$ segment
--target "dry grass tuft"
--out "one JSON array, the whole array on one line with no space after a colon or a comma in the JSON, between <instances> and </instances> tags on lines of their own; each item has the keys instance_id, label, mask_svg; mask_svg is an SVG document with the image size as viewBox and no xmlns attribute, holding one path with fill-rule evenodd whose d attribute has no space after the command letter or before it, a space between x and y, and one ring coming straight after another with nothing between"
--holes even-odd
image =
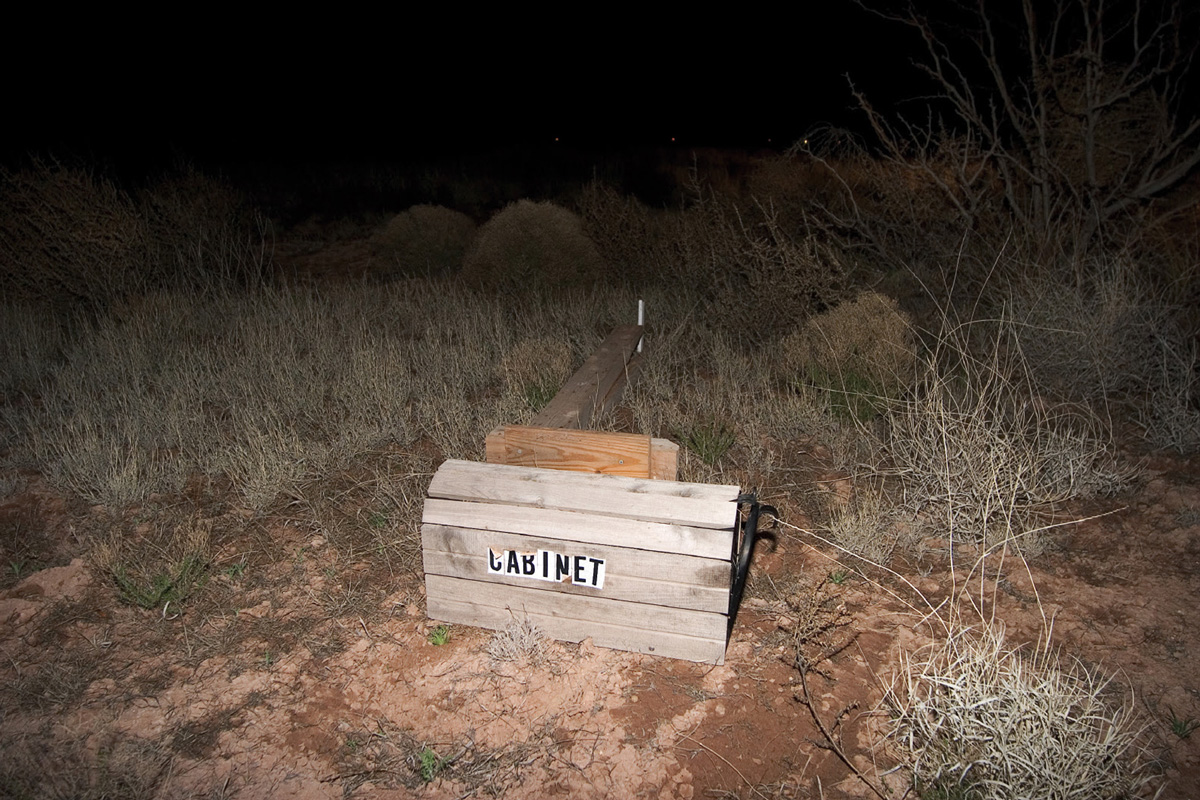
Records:
<instances>
[{"instance_id":1,"label":"dry grass tuft","mask_svg":"<svg viewBox=\"0 0 1200 800\"><path fill-rule=\"evenodd\" d=\"M602 275L606 266L577 215L552 203L521 200L507 206L480 227L474 242L464 257L462 276L468 284L485 288L526 291L537 289L564 289L594 284Z\"/></svg>"},{"instance_id":2,"label":"dry grass tuft","mask_svg":"<svg viewBox=\"0 0 1200 800\"><path fill-rule=\"evenodd\" d=\"M487 649L490 657L496 662L509 662L531 666L539 666L546 658L546 639L540 628L525 616L510 622L505 628L494 633L488 643Z\"/></svg>"},{"instance_id":3,"label":"dry grass tuft","mask_svg":"<svg viewBox=\"0 0 1200 800\"><path fill-rule=\"evenodd\" d=\"M922 797L1091 799L1137 798L1153 778L1131 699L1115 706L1110 702L1109 680L1077 663L1064 667L1045 649L1027 653L1006 643L1003 628L996 623L978 630L961 629L945 637L925 653L904 659L898 682L888 692L884 701L893 719L891 739L912 776L914 788Z\"/></svg>"},{"instance_id":4,"label":"dry grass tuft","mask_svg":"<svg viewBox=\"0 0 1200 800\"><path fill-rule=\"evenodd\" d=\"M452 274L462 267L464 257L474 237L476 227L474 221L465 214L442 206L428 205L416 205L397 215L372 237L371 246L376 255L387 260L399 275L434 277Z\"/></svg>"}]
</instances>

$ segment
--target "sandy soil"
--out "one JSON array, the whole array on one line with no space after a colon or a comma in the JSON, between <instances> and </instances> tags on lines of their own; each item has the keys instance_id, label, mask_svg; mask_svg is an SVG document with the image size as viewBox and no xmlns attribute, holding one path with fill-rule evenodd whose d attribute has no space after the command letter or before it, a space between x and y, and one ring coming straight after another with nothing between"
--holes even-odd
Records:
<instances>
[{"instance_id":1,"label":"sandy soil","mask_svg":"<svg viewBox=\"0 0 1200 800\"><path fill-rule=\"evenodd\" d=\"M804 532L811 523L795 510L759 549L723 666L716 667L553 641L508 661L496 658L493 632L454 625L441 645L425 612L419 558L387 563L368 545L285 513L261 518L207 497L167 498L123 512L81 507L50 491L35 473L0 475L13 490L0 501L0 538L7 570L0 584L0 797L441 798L501 796L513 798L866 798L884 786L901 795L907 784L882 736L888 721L879 704L903 654L929 643L928 604L972 598L1005 624L1012 642L1037 644L1050 620L1060 656L1111 674L1113 701L1132 701L1147 728L1146 742L1163 773L1165 799L1200 795L1200 734L1180 736L1200 714L1200 608L1200 462L1156 455L1146 458L1147 479L1125 498L1067 509L1049 550L1032 561L990 559L981 579L950 563L944 542L930 541L922 557L893 565L903 577L842 560ZM94 566L95 545L112 532L142 540L172 523L202 525L213 543L211 578L188 602L150 610L122 604L110 575ZM814 463L799 465L844 503L854 488ZM313 255L312 273L349 258L367 268L370 256L361 246L352 253Z\"/></svg>"},{"instance_id":2,"label":"sandy soil","mask_svg":"<svg viewBox=\"0 0 1200 800\"><path fill-rule=\"evenodd\" d=\"M913 592L894 576L853 570L840 586L826 579L837 566L800 531L786 526L756 554L751 589L736 624L724 666L715 667L559 642L507 662L489 655L490 631L454 626L445 644L432 644L419 573L382 573L367 555L353 562L321 537L279 518L252 520L232 509L213 523L228 530L216 559L252 551L268 552L242 575L217 574L194 606L151 611L118 604L114 585L81 560L89 526L112 523L104 510L71 508L28 474L0 509L4 541L30 535L52 545L45 567L8 583L0 598L0 689L4 695L0 740L9 756L9 776L57 774L94 783L119 774L130 796L354 798L461 797L870 797L872 792L842 761L829 739L874 784L904 785L891 753L877 742L886 721L876 708L902 649L911 652L929 639ZM1190 797L1200 785L1200 735L1183 738L1171 732L1170 720L1200 720L1200 676L1191 659L1199 653L1200 497L1195 463L1158 456L1139 491L1108 506L1073 510L1089 520L1062 527L1054 547L1027 567L1017 560L991 564L981 593L1016 641L1036 642L1049 616L1062 654L1115 675L1114 688L1133 693L1168 783L1162 797ZM933 604L955 591L947 557L932 549L920 564L900 569ZM352 603L337 604L333 567L371 587ZM796 655L806 665L807 700Z\"/></svg>"}]
</instances>

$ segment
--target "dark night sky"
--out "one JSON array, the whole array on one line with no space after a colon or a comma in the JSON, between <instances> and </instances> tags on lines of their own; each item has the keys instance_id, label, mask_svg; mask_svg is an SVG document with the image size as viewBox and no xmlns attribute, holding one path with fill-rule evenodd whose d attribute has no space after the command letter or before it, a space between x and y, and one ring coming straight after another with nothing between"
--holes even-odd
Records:
<instances>
[{"instance_id":1,"label":"dark night sky","mask_svg":"<svg viewBox=\"0 0 1200 800\"><path fill-rule=\"evenodd\" d=\"M508 18L457 20L469 12L451 9L440 19L407 26L399 19L319 19L269 30L242 30L235 34L199 26L189 39L150 38L115 41L83 33L52 45L68 51L77 67L64 73L9 65L9 124L5 131L4 160L32 151L66 153L88 158L164 160L178 155L210 162L253 160L409 159L431 154L489 150L494 145L561 141L605 149L636 143L694 145L787 146L815 122L849 122L851 102L844 73L883 93L902 91L907 57L898 51L896 34L843 0L799 3L786 13L749 7L734 18L698 18L686 7L659 14L609 11L606 7L572 7L572 17L537 21Z\"/></svg>"}]
</instances>

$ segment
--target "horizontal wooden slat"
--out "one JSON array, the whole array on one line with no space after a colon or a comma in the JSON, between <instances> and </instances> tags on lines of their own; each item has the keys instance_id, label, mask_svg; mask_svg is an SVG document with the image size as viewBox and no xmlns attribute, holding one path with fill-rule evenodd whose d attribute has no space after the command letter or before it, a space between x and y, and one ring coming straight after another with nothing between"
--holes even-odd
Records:
<instances>
[{"instance_id":1,"label":"horizontal wooden slat","mask_svg":"<svg viewBox=\"0 0 1200 800\"><path fill-rule=\"evenodd\" d=\"M719 665L724 664L726 645L725 639L711 640L658 632L652 633L633 631L620 627L573 619L559 618L532 612L516 612L505 608L480 606L459 600L436 598L429 604L429 618L451 623L471 625L500 631L515 619L526 618L538 626L545 635L562 641L577 642L590 637L597 646L658 656Z\"/></svg>"},{"instance_id":2,"label":"horizontal wooden slat","mask_svg":"<svg viewBox=\"0 0 1200 800\"><path fill-rule=\"evenodd\" d=\"M438 525L423 525L422 530L424 569L426 575L437 574L549 591L727 614L729 603L730 563L675 554L657 553L500 533L452 528ZM487 573L488 548L497 551L534 552L544 550L569 555L580 554L606 561L603 589Z\"/></svg>"},{"instance_id":3,"label":"horizontal wooden slat","mask_svg":"<svg viewBox=\"0 0 1200 800\"><path fill-rule=\"evenodd\" d=\"M595 597L542 591L537 589L488 583L440 575L426 575L427 595L469 601L482 606L493 606L539 613L551 616L583 620L650 632L671 632L699 638L717 639L725 637L728 619L725 614L662 607Z\"/></svg>"},{"instance_id":4,"label":"horizontal wooden slat","mask_svg":"<svg viewBox=\"0 0 1200 800\"><path fill-rule=\"evenodd\" d=\"M511 620L527 617L541 628L546 635L566 641L578 641L590 637L600 646L709 663L723 664L727 632L727 618L722 615L683 610L670 611L662 616L647 612L649 607L639 604L546 593L514 587L490 585L439 576L427 576L427 612L432 619L502 630ZM650 617L664 626L657 629L644 627Z\"/></svg>"},{"instance_id":5,"label":"horizontal wooden slat","mask_svg":"<svg viewBox=\"0 0 1200 800\"><path fill-rule=\"evenodd\" d=\"M430 498L424 504L423 523L501 532L526 534L550 539L571 540L593 544L619 546L668 553L682 553L701 558L722 560L727 567L731 557L733 531L700 528L544 508L446 500Z\"/></svg>"},{"instance_id":6,"label":"horizontal wooden slat","mask_svg":"<svg viewBox=\"0 0 1200 800\"><path fill-rule=\"evenodd\" d=\"M429 496L434 498L486 502L578 511L657 522L716 529L733 528L736 518L736 499L740 491L738 486L683 483L547 470L463 461L446 461L430 483Z\"/></svg>"},{"instance_id":7,"label":"horizontal wooden slat","mask_svg":"<svg viewBox=\"0 0 1200 800\"><path fill-rule=\"evenodd\" d=\"M644 435L511 425L494 429L485 439L487 463L645 478L651 478L651 437Z\"/></svg>"}]
</instances>

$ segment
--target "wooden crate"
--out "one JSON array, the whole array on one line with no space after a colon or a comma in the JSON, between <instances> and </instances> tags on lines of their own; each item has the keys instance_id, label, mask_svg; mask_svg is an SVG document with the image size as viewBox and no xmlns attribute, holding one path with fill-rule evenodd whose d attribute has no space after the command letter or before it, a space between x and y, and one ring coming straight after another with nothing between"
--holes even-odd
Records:
<instances>
[{"instance_id":1,"label":"wooden crate","mask_svg":"<svg viewBox=\"0 0 1200 800\"><path fill-rule=\"evenodd\" d=\"M514 619L529 617L550 637L576 642L589 637L600 646L710 663L723 664L728 634L732 567L740 488L732 485L696 484L463 461L446 461L432 479L423 515L422 540L429 617L442 621L501 629Z\"/></svg>"}]
</instances>

